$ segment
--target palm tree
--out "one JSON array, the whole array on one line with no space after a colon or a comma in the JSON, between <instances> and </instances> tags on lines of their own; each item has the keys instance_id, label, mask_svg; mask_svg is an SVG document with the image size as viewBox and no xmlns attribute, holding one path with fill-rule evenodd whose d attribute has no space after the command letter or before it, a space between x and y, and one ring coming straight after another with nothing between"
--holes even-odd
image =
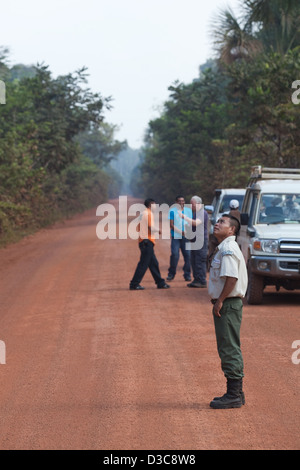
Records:
<instances>
[{"instance_id":1,"label":"palm tree","mask_svg":"<svg viewBox=\"0 0 300 470\"><path fill-rule=\"evenodd\" d=\"M251 59L257 52L272 50L283 55L300 44L300 4L299 0L241 0L241 5L243 12L241 19L237 19L232 10L228 8L220 12L212 29L212 34L215 48L221 61L228 64L241 59Z\"/></svg>"},{"instance_id":2,"label":"palm tree","mask_svg":"<svg viewBox=\"0 0 300 470\"><path fill-rule=\"evenodd\" d=\"M214 46L215 49L221 62L228 64L241 59L249 59L259 51L261 50L261 43L252 35L252 25L247 21L240 20L236 17L231 8L224 9L226 10L221 10L212 28L212 34Z\"/></svg>"},{"instance_id":3,"label":"palm tree","mask_svg":"<svg viewBox=\"0 0 300 470\"><path fill-rule=\"evenodd\" d=\"M261 40L266 50L271 49L283 55L300 44L300 4L299 0L243 0L244 7L247 20L252 26L253 30L257 30L257 38Z\"/></svg>"}]
</instances>

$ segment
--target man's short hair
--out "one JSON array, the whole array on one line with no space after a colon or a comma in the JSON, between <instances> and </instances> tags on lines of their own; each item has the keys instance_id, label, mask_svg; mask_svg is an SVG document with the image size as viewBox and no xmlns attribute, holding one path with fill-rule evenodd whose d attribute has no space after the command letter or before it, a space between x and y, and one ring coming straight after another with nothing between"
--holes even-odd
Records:
<instances>
[{"instance_id":1,"label":"man's short hair","mask_svg":"<svg viewBox=\"0 0 300 470\"><path fill-rule=\"evenodd\" d=\"M155 202L155 200L151 198L146 199L144 202L144 206L145 204L146 208L149 208L153 202L154 204Z\"/></svg>"},{"instance_id":2,"label":"man's short hair","mask_svg":"<svg viewBox=\"0 0 300 470\"><path fill-rule=\"evenodd\" d=\"M176 201L181 198L185 199L183 195L179 194L181 195L177 195L175 199L175 201Z\"/></svg>"},{"instance_id":3,"label":"man's short hair","mask_svg":"<svg viewBox=\"0 0 300 470\"><path fill-rule=\"evenodd\" d=\"M194 201L198 204L202 204L202 200L201 197L200 197L196 195L192 197L191 200L196 200Z\"/></svg>"},{"instance_id":4,"label":"man's short hair","mask_svg":"<svg viewBox=\"0 0 300 470\"><path fill-rule=\"evenodd\" d=\"M240 222L237 218L230 214L226 213L222 214L222 217L226 217L230 219L230 226L236 227L235 228L235 235L237 236L239 234L240 228Z\"/></svg>"}]
</instances>

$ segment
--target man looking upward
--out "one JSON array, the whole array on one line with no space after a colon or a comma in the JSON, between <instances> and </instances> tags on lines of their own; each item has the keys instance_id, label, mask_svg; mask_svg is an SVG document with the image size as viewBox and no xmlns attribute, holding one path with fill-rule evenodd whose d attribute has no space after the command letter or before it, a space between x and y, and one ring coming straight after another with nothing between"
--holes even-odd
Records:
<instances>
[{"instance_id":1,"label":"man looking upward","mask_svg":"<svg viewBox=\"0 0 300 470\"><path fill-rule=\"evenodd\" d=\"M227 380L227 392L221 397L215 397L209 406L216 409L239 408L245 401L242 386L244 374L244 367L242 354L240 346L240 330L242 318L243 299L247 288L247 270L243 255L235 239L241 227L238 219L228 214L223 214L214 227L214 234L219 243L217 247L210 266L208 291L213 305L213 313L217 346L223 372Z\"/></svg>"}]
</instances>

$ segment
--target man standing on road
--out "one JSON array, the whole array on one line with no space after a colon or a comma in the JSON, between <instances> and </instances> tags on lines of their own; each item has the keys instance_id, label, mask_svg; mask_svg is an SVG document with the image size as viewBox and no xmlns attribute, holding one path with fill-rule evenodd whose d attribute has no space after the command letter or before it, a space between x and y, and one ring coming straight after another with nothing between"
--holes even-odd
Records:
<instances>
[{"instance_id":1,"label":"man standing on road","mask_svg":"<svg viewBox=\"0 0 300 470\"><path fill-rule=\"evenodd\" d=\"M216 248L219 242L218 241L214 234L209 235L208 248L208 252L207 261L208 271ZM232 199L229 204L229 210L230 208L229 214L233 216L238 219L239 223L240 221L239 201L235 199Z\"/></svg>"},{"instance_id":2,"label":"man standing on road","mask_svg":"<svg viewBox=\"0 0 300 470\"><path fill-rule=\"evenodd\" d=\"M175 200L176 204L180 207L172 207L169 213L170 226L171 236L171 248L170 265L169 267L167 281L173 280L176 274L177 264L178 264L180 251L180 249L184 259L184 264L183 268L184 274L184 279L187 281L191 281L190 272L191 274L190 257L190 251L188 248L188 241L185 235L185 228L186 222L179 216L179 212L188 215L190 218L192 215L191 210L187 207L184 206L185 200L182 195L178 195Z\"/></svg>"},{"instance_id":3,"label":"man standing on road","mask_svg":"<svg viewBox=\"0 0 300 470\"><path fill-rule=\"evenodd\" d=\"M203 288L207 287L206 279L207 263L208 237L207 224L208 226L208 215L203 206L201 197L197 196L193 196L190 201L192 208L192 218L184 214L179 214L190 226L191 234L195 233L195 238L190 238L191 244L191 263L193 275L193 281L186 285L191 288ZM199 243L199 239L197 242L197 227L202 224L203 224L202 240L203 242L199 248L195 247L193 248L193 244Z\"/></svg>"},{"instance_id":4,"label":"man standing on road","mask_svg":"<svg viewBox=\"0 0 300 470\"><path fill-rule=\"evenodd\" d=\"M148 268L149 268L158 289L166 289L170 287L161 276L157 259L154 252L155 238L155 233L161 233L159 229L154 226L153 216L156 206L155 201L150 198L145 200L144 204L146 208L141 217L140 225L139 246L141 253L140 258L133 277L130 283L130 290L145 290L140 284Z\"/></svg>"},{"instance_id":5,"label":"man standing on road","mask_svg":"<svg viewBox=\"0 0 300 470\"><path fill-rule=\"evenodd\" d=\"M227 381L227 392L221 397L215 397L209 405L214 409L240 408L245 402L242 386L244 374L244 367L242 354L240 346L240 330L242 318L243 298L246 292L248 279L245 261L242 253L235 239L241 227L238 219L228 214L223 214L214 227L214 234L219 242L211 263L208 290L213 306L213 313L218 352L221 360L221 366Z\"/></svg>"}]
</instances>

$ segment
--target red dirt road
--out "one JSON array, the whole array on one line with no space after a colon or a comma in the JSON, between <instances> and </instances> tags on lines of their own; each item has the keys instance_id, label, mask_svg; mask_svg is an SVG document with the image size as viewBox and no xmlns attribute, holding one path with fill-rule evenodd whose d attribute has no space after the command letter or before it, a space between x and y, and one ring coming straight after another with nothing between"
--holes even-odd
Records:
<instances>
[{"instance_id":1,"label":"red dirt road","mask_svg":"<svg viewBox=\"0 0 300 470\"><path fill-rule=\"evenodd\" d=\"M182 277L182 257L179 262L179 271L169 290L157 290L149 272L144 279L145 291L129 291L128 287L139 256L137 242L133 240L99 240L96 236L97 218L93 210L29 237L19 243L0 250L0 338L6 344L6 364L0 364L1 383L0 392L0 449L198 450L205 449L300 449L299 410L300 366L292 363L292 343L300 338L300 294L269 291L261 307L245 305L242 329L242 346L245 364L245 382L246 405L237 410L213 410L208 406L212 397L224 393L225 383L217 354L210 303L206 289L188 289ZM158 240L156 250L162 274L166 277L170 253L169 240Z\"/></svg>"}]
</instances>

